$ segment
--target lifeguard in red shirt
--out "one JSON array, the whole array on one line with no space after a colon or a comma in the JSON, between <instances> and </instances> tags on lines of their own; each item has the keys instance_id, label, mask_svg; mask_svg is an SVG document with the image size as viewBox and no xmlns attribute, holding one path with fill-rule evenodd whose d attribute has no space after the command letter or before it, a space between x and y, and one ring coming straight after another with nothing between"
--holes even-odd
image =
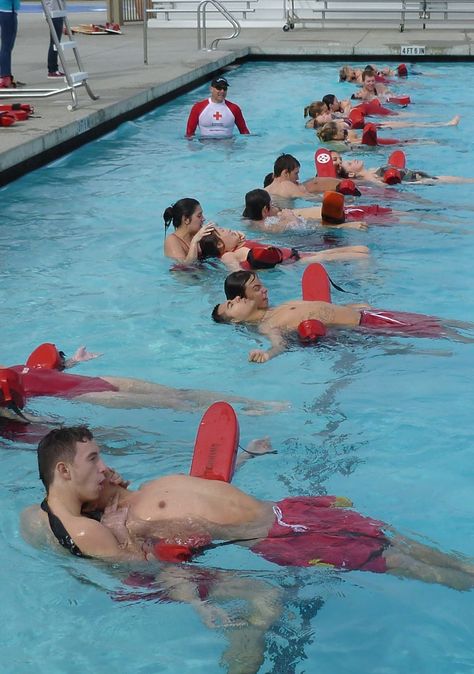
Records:
<instances>
[{"instance_id":1,"label":"lifeguard in red shirt","mask_svg":"<svg viewBox=\"0 0 474 674\"><path fill-rule=\"evenodd\" d=\"M240 107L234 103L226 100L227 90L229 85L227 79L221 76L213 79L210 86L211 97L195 104L192 108L188 120L186 130L186 137L193 137L198 126L201 138L231 138L235 124L242 135L251 133L247 127Z\"/></svg>"}]
</instances>

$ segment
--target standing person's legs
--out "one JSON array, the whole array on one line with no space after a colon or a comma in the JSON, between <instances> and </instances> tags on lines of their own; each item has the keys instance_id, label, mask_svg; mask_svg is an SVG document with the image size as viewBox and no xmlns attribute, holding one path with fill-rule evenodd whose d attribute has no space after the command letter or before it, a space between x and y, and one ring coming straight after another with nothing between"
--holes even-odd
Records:
<instances>
[{"instance_id":1,"label":"standing person's legs","mask_svg":"<svg viewBox=\"0 0 474 674\"><path fill-rule=\"evenodd\" d=\"M58 53L56 49L54 41L52 36L50 36L50 41L47 61L48 75L55 74L59 72L58 65ZM64 21L63 17L59 17L57 18L53 18L52 20L58 40L61 41L62 34Z\"/></svg>"},{"instance_id":2,"label":"standing person's legs","mask_svg":"<svg viewBox=\"0 0 474 674\"><path fill-rule=\"evenodd\" d=\"M0 86L2 86L2 79L4 80L11 77L11 56L17 33L17 12L0 12ZM10 86L12 82L8 79L8 82L4 82L3 86Z\"/></svg>"}]
</instances>

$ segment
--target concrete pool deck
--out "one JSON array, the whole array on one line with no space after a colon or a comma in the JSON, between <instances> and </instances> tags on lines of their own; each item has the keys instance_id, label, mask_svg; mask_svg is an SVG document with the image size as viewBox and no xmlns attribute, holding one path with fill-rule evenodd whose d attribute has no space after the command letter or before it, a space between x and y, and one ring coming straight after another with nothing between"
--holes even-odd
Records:
<instances>
[{"instance_id":1,"label":"concrete pool deck","mask_svg":"<svg viewBox=\"0 0 474 674\"><path fill-rule=\"evenodd\" d=\"M78 88L79 108L73 112L66 109L72 98L66 93L47 98L0 98L0 103L29 102L35 106L37 116L8 128L0 128L0 181L1 185L107 131L121 122L153 108L160 100L201 80L208 79L211 73L232 63L237 59L251 57L340 57L349 61L361 57L383 57L402 61L408 58L399 56L401 45L425 45L427 57L442 58L470 58L474 53L473 33L462 31L406 30L403 34L396 30L379 29L327 30L298 26L287 34L280 28L244 28L238 38L220 43L220 49L212 52L198 51L196 29L149 29L148 66L143 63L142 24L125 24L122 35L76 35L90 86L99 99L92 101L83 87ZM20 13L18 35L13 54L13 69L16 78L31 88L53 88L54 81L46 79L46 57L49 40L48 28L41 13ZM102 23L106 21L105 12L69 15L71 25L82 23ZM210 38L228 33L225 28L207 31Z\"/></svg>"}]
</instances>

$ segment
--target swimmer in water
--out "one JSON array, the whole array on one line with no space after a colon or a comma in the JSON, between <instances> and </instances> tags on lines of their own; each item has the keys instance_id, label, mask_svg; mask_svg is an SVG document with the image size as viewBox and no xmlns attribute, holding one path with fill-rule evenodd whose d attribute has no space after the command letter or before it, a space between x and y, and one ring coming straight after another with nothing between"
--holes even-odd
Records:
<instances>
[{"instance_id":1,"label":"swimmer in water","mask_svg":"<svg viewBox=\"0 0 474 674\"><path fill-rule=\"evenodd\" d=\"M319 193L329 190L335 190L340 181L335 178L319 178L316 176L302 183L299 182L300 162L293 156L289 154L282 154L276 160L274 164L273 173L266 175L264 182L264 188L271 195L275 197L313 199L315 193Z\"/></svg>"},{"instance_id":2,"label":"swimmer in water","mask_svg":"<svg viewBox=\"0 0 474 674\"><path fill-rule=\"evenodd\" d=\"M401 335L406 334L422 337L443 337L471 343L474 339L466 337L453 330L451 326L473 329L473 324L450 321L446 322L436 317L405 312L396 312L370 308L367 304L336 305L328 302L296 300L268 309L258 308L258 301L238 297L216 305L212 312L212 318L219 323L243 323L256 326L260 332L270 340L271 346L268 350L257 349L250 351L248 358L249 362L264 363L286 350L287 337L297 332L299 326L303 321L314 320L318 321L326 327L357 329L361 327L385 333Z\"/></svg>"},{"instance_id":3,"label":"swimmer in water","mask_svg":"<svg viewBox=\"0 0 474 674\"><path fill-rule=\"evenodd\" d=\"M94 377L71 374L61 371L61 365L54 363L45 367L33 367L18 365L10 367L0 366L0 416L23 422L40 420L22 410L29 398L44 396L59 397L109 407L131 409L146 407L172 409L180 411L191 412L202 410L217 400L225 399L243 405L243 411L249 414L257 414L272 413L287 408L287 403L259 401L219 392L189 389L178 389L143 380L121 377ZM47 345L57 351L55 345Z\"/></svg>"},{"instance_id":4,"label":"swimmer in water","mask_svg":"<svg viewBox=\"0 0 474 674\"><path fill-rule=\"evenodd\" d=\"M263 501L243 492L227 482L204 479L187 475L168 475L147 482L135 491L108 482L106 466L91 432L85 426L52 431L38 445L38 468L47 494L40 509L37 505L22 512L22 530L38 526L76 556L96 557L113 561L154 560L157 541L189 550L189 555L215 547L214 541L244 545L253 552L280 566L306 567L322 565L340 569L387 573L445 585L458 590L474 588L474 566L472 562L442 552L403 537L388 525L350 510L352 503L348 498L335 496L287 498L279 502ZM85 516L84 509L95 510L97 519ZM331 533L322 537L321 530Z\"/></svg>"},{"instance_id":5,"label":"swimmer in water","mask_svg":"<svg viewBox=\"0 0 474 674\"><path fill-rule=\"evenodd\" d=\"M367 229L367 223L363 221L356 221L335 223L323 218L321 205L307 208L287 209L280 209L272 203L270 195L267 190L256 189L247 193L245 197L245 208L242 215L250 221L251 226L262 231L281 232L293 229L312 228L321 226L356 229ZM310 226L314 223L315 227Z\"/></svg>"},{"instance_id":6,"label":"swimmer in water","mask_svg":"<svg viewBox=\"0 0 474 674\"><path fill-rule=\"evenodd\" d=\"M368 257L369 251L366 246L348 246L309 252L300 252L293 248L285 248L264 244L257 241L249 240L239 231L221 228L216 228L213 232L202 239L200 244L201 250L201 259L218 258L225 264L228 269L235 271L243 268L248 269L265 269L272 268L279 264L288 264L299 262L306 264L324 261L342 261L364 259Z\"/></svg>"}]
</instances>

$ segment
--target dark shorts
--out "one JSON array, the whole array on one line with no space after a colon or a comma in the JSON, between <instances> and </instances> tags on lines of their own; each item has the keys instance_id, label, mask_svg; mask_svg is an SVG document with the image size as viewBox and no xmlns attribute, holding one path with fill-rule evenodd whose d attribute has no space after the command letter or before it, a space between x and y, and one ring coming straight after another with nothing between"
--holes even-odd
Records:
<instances>
[{"instance_id":1,"label":"dark shorts","mask_svg":"<svg viewBox=\"0 0 474 674\"><path fill-rule=\"evenodd\" d=\"M328 566L348 570L363 570L383 573L387 569L383 553L390 543L383 530L384 523L363 516L352 510L323 506L318 503L318 497L297 497L284 499L273 507L277 518L266 539L252 547L253 551L261 555L267 560L282 566ZM282 514L279 518L278 511Z\"/></svg>"}]
</instances>

